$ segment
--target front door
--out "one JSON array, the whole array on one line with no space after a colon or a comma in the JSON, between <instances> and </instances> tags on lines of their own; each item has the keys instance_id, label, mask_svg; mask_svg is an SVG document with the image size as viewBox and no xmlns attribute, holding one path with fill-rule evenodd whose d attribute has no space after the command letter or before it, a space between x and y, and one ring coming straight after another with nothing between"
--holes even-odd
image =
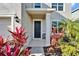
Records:
<instances>
[{"instance_id":1,"label":"front door","mask_svg":"<svg viewBox=\"0 0 79 59\"><path fill-rule=\"evenodd\" d=\"M34 21L34 38L41 38L41 21Z\"/></svg>"}]
</instances>

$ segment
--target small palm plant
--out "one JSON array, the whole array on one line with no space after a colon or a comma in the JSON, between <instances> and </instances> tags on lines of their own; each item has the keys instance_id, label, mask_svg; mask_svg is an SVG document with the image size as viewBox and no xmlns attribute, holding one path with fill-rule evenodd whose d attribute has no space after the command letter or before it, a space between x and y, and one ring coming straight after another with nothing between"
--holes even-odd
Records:
<instances>
[{"instance_id":1,"label":"small palm plant","mask_svg":"<svg viewBox=\"0 0 79 59\"><path fill-rule=\"evenodd\" d=\"M65 34L62 41L60 41L61 48L62 50L62 55L67 56L74 56L79 55L78 49L79 50L77 46L78 46L79 42L79 30L78 26L79 22L78 21L76 22L77 21L72 21L72 19L65 19L63 23L63 27L65 28ZM68 51L68 52L67 53L67 51Z\"/></svg>"},{"instance_id":2,"label":"small palm plant","mask_svg":"<svg viewBox=\"0 0 79 59\"><path fill-rule=\"evenodd\" d=\"M65 33L67 37L70 37L68 38L72 40L70 41L74 41L78 40L79 36L79 29L75 21L69 20L71 19L66 19L64 23L63 21L64 25L63 26L65 29Z\"/></svg>"}]
</instances>

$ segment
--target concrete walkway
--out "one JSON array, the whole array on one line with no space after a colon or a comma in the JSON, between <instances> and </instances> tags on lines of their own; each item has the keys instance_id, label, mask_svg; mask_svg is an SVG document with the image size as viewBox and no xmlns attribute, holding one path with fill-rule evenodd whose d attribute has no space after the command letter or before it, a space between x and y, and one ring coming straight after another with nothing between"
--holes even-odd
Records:
<instances>
[{"instance_id":1,"label":"concrete walkway","mask_svg":"<svg viewBox=\"0 0 79 59\"><path fill-rule=\"evenodd\" d=\"M42 47L32 47L31 52L31 56L44 56L44 51Z\"/></svg>"}]
</instances>

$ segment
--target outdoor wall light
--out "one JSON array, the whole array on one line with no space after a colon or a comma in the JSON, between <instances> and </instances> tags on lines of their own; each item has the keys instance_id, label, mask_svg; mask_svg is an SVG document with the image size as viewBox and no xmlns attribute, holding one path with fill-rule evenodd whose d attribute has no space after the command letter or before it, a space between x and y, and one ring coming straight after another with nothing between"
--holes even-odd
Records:
<instances>
[{"instance_id":1,"label":"outdoor wall light","mask_svg":"<svg viewBox=\"0 0 79 59\"><path fill-rule=\"evenodd\" d=\"M17 23L19 23L19 17L17 16L13 17L15 18Z\"/></svg>"}]
</instances>

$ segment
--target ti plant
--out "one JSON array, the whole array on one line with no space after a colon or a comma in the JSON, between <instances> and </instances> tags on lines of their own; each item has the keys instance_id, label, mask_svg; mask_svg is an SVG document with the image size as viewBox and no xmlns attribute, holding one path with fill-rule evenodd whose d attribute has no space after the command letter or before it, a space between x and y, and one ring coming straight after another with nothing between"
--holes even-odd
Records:
<instances>
[{"instance_id":1,"label":"ti plant","mask_svg":"<svg viewBox=\"0 0 79 59\"><path fill-rule=\"evenodd\" d=\"M25 33L26 33L24 29L25 28L19 27L21 28L16 27L16 30L17 31L13 32L9 30L9 31L13 37L16 44L23 45L26 41L28 37L26 37Z\"/></svg>"},{"instance_id":2,"label":"ti plant","mask_svg":"<svg viewBox=\"0 0 79 59\"><path fill-rule=\"evenodd\" d=\"M52 28L52 33L50 43L50 47L47 48L49 49L47 49L50 54L51 52L51 54L60 56L62 52L59 44L59 39L61 39L64 35L64 29L63 27L59 33L59 30L58 32L56 28Z\"/></svg>"},{"instance_id":3,"label":"ti plant","mask_svg":"<svg viewBox=\"0 0 79 59\"><path fill-rule=\"evenodd\" d=\"M26 37L24 28L20 27L21 28L16 27L16 31L14 32L13 32L9 30L9 31L11 34L13 38L13 40L7 40L5 43L4 40L1 35L0 38L0 56L18 56L23 55L21 56L26 56L30 55L30 48L24 48L24 44L25 44L27 39L29 38L27 37Z\"/></svg>"}]
</instances>

